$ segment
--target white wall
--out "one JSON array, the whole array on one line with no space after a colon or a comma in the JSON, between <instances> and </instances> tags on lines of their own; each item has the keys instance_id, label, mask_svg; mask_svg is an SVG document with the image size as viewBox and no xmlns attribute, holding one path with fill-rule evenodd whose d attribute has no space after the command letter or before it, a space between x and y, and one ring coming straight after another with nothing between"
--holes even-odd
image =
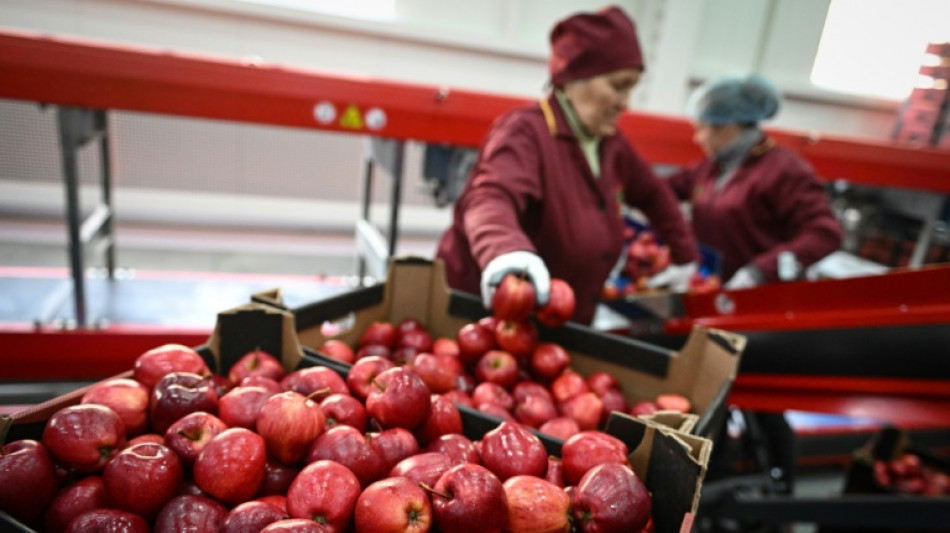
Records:
<instances>
[{"instance_id":1,"label":"white wall","mask_svg":"<svg viewBox=\"0 0 950 533\"><path fill-rule=\"evenodd\" d=\"M396 17L391 22L363 21L256 5L236 0L3 0L0 4L0 28L13 28L231 57L257 57L266 62L297 65L327 71L533 97L541 94L546 80L547 33L553 22L573 11L599 8L605 0L396 0ZM163 218L162 202L149 201L148 191L182 190L208 206L202 217L224 223L320 226L332 212L334 224L346 226L357 216L362 138L226 123L119 113L109 118L116 135L117 183L116 203L120 218ZM772 78L787 95L786 105L773 126L867 139L886 139L896 115L896 103L866 101L818 91L807 82L829 0L617 0L637 21L648 63L645 79L634 95L633 107L649 112L679 114L690 89L705 77L728 72L758 71ZM16 157L16 144L0 141L0 200L0 212L25 211L37 205L56 212L60 205L48 206L49 198L61 198L54 151L38 157L55 158L43 164L10 166L2 163ZM418 148L406 167L410 179L405 192L410 229L437 234L448 222L448 211L431 208L418 180ZM0 106L0 139L35 131L37 143L49 138L48 114L10 101ZM264 197L279 205L248 209L243 203ZM240 209L222 199L231 196L244 199Z\"/></svg>"}]
</instances>

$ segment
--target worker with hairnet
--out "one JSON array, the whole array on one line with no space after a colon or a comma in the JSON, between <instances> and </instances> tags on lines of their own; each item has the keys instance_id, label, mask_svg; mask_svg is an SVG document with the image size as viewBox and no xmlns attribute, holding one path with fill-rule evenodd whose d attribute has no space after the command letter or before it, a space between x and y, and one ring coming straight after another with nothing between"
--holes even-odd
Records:
<instances>
[{"instance_id":1,"label":"worker with hairnet","mask_svg":"<svg viewBox=\"0 0 950 533\"><path fill-rule=\"evenodd\" d=\"M551 31L549 71L552 90L538 102L510 111L497 120L483 143L464 190L455 205L453 222L440 241L437 254L445 263L447 281L453 288L481 295L488 308L495 288L506 273L525 272L535 287L538 305L547 302L551 276L564 280L573 288L577 300L573 321L591 323L605 281L622 252L625 224L620 208L625 205L639 209L647 216L658 236L670 246L672 264L652 278L652 285L684 290L697 267L699 248L674 196L619 131L616 125L645 66L634 23L619 7L609 7L596 12L574 14L557 23Z\"/></svg>"},{"instance_id":2,"label":"worker with hairnet","mask_svg":"<svg viewBox=\"0 0 950 533\"><path fill-rule=\"evenodd\" d=\"M694 122L694 141L702 148L706 157L669 177L668 181L679 198L690 203L693 229L699 242L721 252L724 287L730 290L749 288L765 283L799 278L804 269L841 247L842 228L830 209L827 192L808 163L793 151L777 145L760 127L761 121L774 117L780 106L780 95L772 84L760 75L745 76L724 76L707 82L690 94L686 112Z\"/></svg>"}]
</instances>

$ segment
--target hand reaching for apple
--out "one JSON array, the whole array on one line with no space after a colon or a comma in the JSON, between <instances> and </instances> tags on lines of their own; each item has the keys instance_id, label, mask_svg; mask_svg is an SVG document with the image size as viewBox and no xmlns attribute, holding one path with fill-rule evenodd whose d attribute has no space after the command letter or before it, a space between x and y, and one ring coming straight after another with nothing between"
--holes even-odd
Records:
<instances>
[{"instance_id":1,"label":"hand reaching for apple","mask_svg":"<svg viewBox=\"0 0 950 533\"><path fill-rule=\"evenodd\" d=\"M550 275L547 268L542 259L532 252L524 251L515 251L500 255L491 260L482 272L481 281L481 293L485 307L489 309L495 309L494 299L496 291L502 283L503 279L509 274L513 274L528 282L532 298L531 306L541 306L547 303L549 297L550 283ZM525 286L518 289L529 292Z\"/></svg>"}]
</instances>

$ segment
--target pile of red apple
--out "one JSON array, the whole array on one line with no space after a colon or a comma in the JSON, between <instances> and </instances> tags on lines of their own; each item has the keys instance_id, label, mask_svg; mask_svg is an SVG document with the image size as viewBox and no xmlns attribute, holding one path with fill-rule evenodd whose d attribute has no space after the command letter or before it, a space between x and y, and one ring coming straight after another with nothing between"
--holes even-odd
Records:
<instances>
[{"instance_id":1,"label":"pile of red apple","mask_svg":"<svg viewBox=\"0 0 950 533\"><path fill-rule=\"evenodd\" d=\"M902 494L908 494L932 496L944 496L950 494L950 476L922 464L919 455L912 453L904 453L891 460L876 459L873 464L873 478L880 488L895 491Z\"/></svg>"},{"instance_id":2,"label":"pile of red apple","mask_svg":"<svg viewBox=\"0 0 950 533\"><path fill-rule=\"evenodd\" d=\"M45 532L258 532L416 532L639 531L651 528L651 496L628 462L628 447L617 438L598 431L582 431L565 440L560 458L549 456L539 437L518 421L505 421L475 441L464 436L461 416L448 391L438 393L426 384L441 372L426 373L418 358L401 365L375 354L358 358L345 378L324 366L285 371L278 359L260 349L249 352L224 375L213 375L200 355L186 346L165 344L137 357L131 378L114 378L89 387L78 404L63 407L51 415L39 440L18 440L4 445L0 457L0 509L27 525ZM418 326L404 329L390 347L425 339ZM369 338L392 331L379 325L366 331Z\"/></svg>"}]
</instances>

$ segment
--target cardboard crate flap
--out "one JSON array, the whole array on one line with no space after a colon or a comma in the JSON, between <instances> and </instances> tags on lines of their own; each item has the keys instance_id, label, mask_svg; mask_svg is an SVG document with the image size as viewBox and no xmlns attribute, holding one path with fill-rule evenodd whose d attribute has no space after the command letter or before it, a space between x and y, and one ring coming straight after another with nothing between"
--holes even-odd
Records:
<instances>
[{"instance_id":1,"label":"cardboard crate flap","mask_svg":"<svg viewBox=\"0 0 950 533\"><path fill-rule=\"evenodd\" d=\"M266 304L251 302L219 313L215 329L209 339L207 345L212 356L213 370L216 374L227 375L231 366L245 354L256 349L260 349L280 358L285 369L290 370L295 368L302 357L302 351L298 340L292 313Z\"/></svg>"}]
</instances>

